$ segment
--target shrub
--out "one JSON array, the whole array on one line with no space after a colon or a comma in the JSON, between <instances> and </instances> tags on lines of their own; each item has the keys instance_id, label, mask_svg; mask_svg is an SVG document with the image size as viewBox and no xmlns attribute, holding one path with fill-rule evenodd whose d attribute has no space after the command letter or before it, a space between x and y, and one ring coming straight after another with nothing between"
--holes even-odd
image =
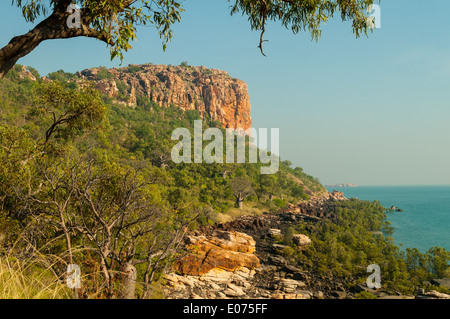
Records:
<instances>
[{"instance_id":1,"label":"shrub","mask_svg":"<svg viewBox=\"0 0 450 319\"><path fill-rule=\"evenodd\" d=\"M284 257L288 259L294 255L296 251L295 250L295 249L289 246L285 247L284 246L283 253Z\"/></svg>"},{"instance_id":2,"label":"shrub","mask_svg":"<svg viewBox=\"0 0 450 319\"><path fill-rule=\"evenodd\" d=\"M293 236L295 232L293 227L291 226L286 229L283 236L283 244L290 246L293 245Z\"/></svg>"},{"instance_id":3,"label":"shrub","mask_svg":"<svg viewBox=\"0 0 450 319\"><path fill-rule=\"evenodd\" d=\"M134 65L132 66L128 66L128 68L127 68L130 73L136 73L141 70L140 66Z\"/></svg>"},{"instance_id":4,"label":"shrub","mask_svg":"<svg viewBox=\"0 0 450 319\"><path fill-rule=\"evenodd\" d=\"M77 76L73 73L66 72L62 70L58 70L58 71L50 73L49 73L47 77L51 80L63 82L65 82L72 79L76 77Z\"/></svg>"},{"instance_id":5,"label":"shrub","mask_svg":"<svg viewBox=\"0 0 450 319\"><path fill-rule=\"evenodd\" d=\"M371 293L366 291L363 291L359 293L354 294L356 295L354 296L358 299L377 299L377 297Z\"/></svg>"},{"instance_id":6,"label":"shrub","mask_svg":"<svg viewBox=\"0 0 450 319\"><path fill-rule=\"evenodd\" d=\"M113 75L110 73L109 72L106 67L102 66L103 67L100 67L98 72L96 76L98 80L102 80L110 78L113 78Z\"/></svg>"},{"instance_id":7,"label":"shrub","mask_svg":"<svg viewBox=\"0 0 450 319\"><path fill-rule=\"evenodd\" d=\"M275 198L277 199L275 199L272 201L276 204L275 205L281 208L284 208L286 205L286 201L281 199Z\"/></svg>"}]
</instances>

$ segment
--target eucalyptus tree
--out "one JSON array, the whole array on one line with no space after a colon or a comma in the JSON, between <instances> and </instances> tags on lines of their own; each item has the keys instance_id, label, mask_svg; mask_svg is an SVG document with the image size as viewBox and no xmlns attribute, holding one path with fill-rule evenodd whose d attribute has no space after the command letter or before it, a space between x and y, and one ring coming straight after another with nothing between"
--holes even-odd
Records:
<instances>
[{"instance_id":1,"label":"eucalyptus tree","mask_svg":"<svg viewBox=\"0 0 450 319\"><path fill-rule=\"evenodd\" d=\"M132 48L131 42L137 39L137 25L153 25L162 39L163 50L173 37L173 25L181 21L181 15L183 11L182 0L114 0L108 1L94 0L13 0L11 4L21 8L23 18L28 22L36 23L40 21L34 28L25 34L13 37L7 45L0 49L0 78L4 77L20 58L25 56L34 50L43 41L55 39L66 39L78 37L86 37L96 39L106 43L110 50L111 58L123 58L123 53ZM295 33L302 31L309 32L315 41L320 37L322 25L336 14L340 14L342 20L352 21L352 31L357 37L373 28L373 24L370 20L368 9L375 0L227 0L230 4L229 11L231 15L241 14L249 19L251 29L260 32L259 45L262 55L263 49L264 35L269 22L278 22Z\"/></svg>"}]
</instances>

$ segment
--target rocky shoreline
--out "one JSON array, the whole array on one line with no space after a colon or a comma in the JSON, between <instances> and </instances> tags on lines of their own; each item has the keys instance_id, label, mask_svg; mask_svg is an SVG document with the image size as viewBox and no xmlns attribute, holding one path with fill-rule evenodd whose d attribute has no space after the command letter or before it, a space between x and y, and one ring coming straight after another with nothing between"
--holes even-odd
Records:
<instances>
[{"instance_id":1,"label":"rocky shoreline","mask_svg":"<svg viewBox=\"0 0 450 319\"><path fill-rule=\"evenodd\" d=\"M283 230L296 222L303 220L314 222L324 218L334 218L331 207L335 201L346 200L340 192L333 192L327 197L304 202L293 207L289 207L277 214L265 214L258 216L243 216L227 223L217 224L193 233L186 237L187 252L175 263L173 271L165 276L166 284L163 290L167 299L261 299L355 299L357 293L366 291L381 299L450 299L450 295L443 294L435 291L418 291L416 295L393 294L381 289L377 290L368 288L365 283L357 285L351 289L347 288L345 280L328 275L319 275L309 271L302 270L289 263L283 253L287 246L276 243ZM292 238L300 250L312 243L306 235L298 234Z\"/></svg>"}]
</instances>

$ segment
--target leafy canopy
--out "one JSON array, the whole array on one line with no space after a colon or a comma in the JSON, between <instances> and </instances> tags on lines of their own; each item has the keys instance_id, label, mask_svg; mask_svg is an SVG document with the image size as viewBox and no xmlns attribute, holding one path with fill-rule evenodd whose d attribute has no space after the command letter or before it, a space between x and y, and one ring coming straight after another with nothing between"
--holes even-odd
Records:
<instances>
[{"instance_id":1,"label":"leafy canopy","mask_svg":"<svg viewBox=\"0 0 450 319\"><path fill-rule=\"evenodd\" d=\"M35 22L40 16L46 16L49 12L66 11L69 4L75 4L81 7L82 21L82 28L92 29L88 36L94 36L108 43L111 50L111 60L116 57L123 58L123 52L128 50L132 47L130 42L137 39L137 25L151 25L155 27L163 42L163 50L173 37L173 25L181 20L181 15L183 11L182 0L116 0L112 1L92 0L12 0L13 3L22 9L22 14L26 21ZM310 33L313 39L317 40L321 33L321 26L339 11L342 21L348 20L352 22L352 31L358 37L372 28L369 20L367 8L373 4L374 0L226 0L231 3L230 8L231 15L240 13L248 18L252 30L256 30L261 32L259 48L263 54L262 45L264 35L268 21L279 22L294 33L298 33L303 30Z\"/></svg>"}]
</instances>

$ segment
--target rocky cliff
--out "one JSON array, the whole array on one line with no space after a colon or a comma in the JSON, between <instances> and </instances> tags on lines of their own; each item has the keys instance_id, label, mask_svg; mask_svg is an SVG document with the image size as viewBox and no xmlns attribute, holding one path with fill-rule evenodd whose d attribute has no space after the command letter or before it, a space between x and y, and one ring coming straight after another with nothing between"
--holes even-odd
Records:
<instances>
[{"instance_id":1,"label":"rocky cliff","mask_svg":"<svg viewBox=\"0 0 450 319\"><path fill-rule=\"evenodd\" d=\"M251 108L247 85L243 81L233 78L226 72L201 66L197 67L189 66L172 66L145 64L143 65L130 65L126 67L109 69L101 68L93 68L78 72L78 81L92 80L100 90L119 102L133 107L137 105L142 98L147 98L162 106L168 106L172 104L187 110L197 110L204 119L206 115L212 120L222 123L224 127L249 129L251 125L250 108Z\"/></svg>"}]
</instances>

